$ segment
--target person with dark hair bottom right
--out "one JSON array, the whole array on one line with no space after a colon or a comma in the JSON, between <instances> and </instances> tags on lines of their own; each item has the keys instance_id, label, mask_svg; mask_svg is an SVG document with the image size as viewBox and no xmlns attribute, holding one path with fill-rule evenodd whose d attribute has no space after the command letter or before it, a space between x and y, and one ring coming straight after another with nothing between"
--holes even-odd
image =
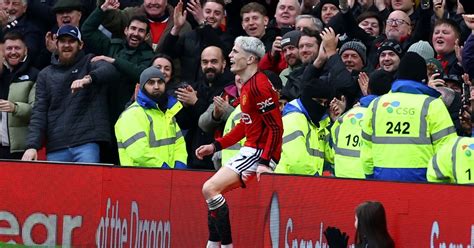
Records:
<instances>
[{"instance_id":1,"label":"person with dark hair bottom right","mask_svg":"<svg viewBox=\"0 0 474 248\"><path fill-rule=\"evenodd\" d=\"M354 224L356 229L354 242L355 248L394 248L395 244L388 231L385 210L383 204L377 201L366 201L357 206L355 210L355 222ZM345 233L341 233L340 229L329 226L324 232L329 248L346 248L348 243L349 237Z\"/></svg>"}]
</instances>

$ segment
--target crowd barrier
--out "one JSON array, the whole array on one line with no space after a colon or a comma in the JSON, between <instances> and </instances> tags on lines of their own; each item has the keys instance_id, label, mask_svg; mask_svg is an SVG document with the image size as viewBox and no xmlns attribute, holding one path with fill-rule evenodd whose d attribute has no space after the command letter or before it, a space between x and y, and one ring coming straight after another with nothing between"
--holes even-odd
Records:
<instances>
[{"instance_id":1,"label":"crowd barrier","mask_svg":"<svg viewBox=\"0 0 474 248\"><path fill-rule=\"evenodd\" d=\"M85 165L25 162L0 161L0 241L28 245L91 247L204 247L207 240L207 208L201 194L201 185L213 173L196 171L117 167L98 165ZM351 180L332 178L277 175L264 175L259 182L252 182L247 188L234 190L225 195L229 205L235 247L327 247L323 231L328 226L337 226L350 235L349 244L354 243L354 209L360 203L367 200L377 200L384 204L387 214L389 230L396 243L396 247L474 247L474 186L464 186Z\"/></svg>"}]
</instances>

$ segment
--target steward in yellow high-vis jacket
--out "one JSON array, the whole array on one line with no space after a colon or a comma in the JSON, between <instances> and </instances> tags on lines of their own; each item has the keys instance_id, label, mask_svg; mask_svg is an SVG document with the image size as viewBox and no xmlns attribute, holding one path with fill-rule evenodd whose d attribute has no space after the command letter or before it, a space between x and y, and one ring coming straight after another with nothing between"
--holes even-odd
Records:
<instances>
[{"instance_id":1,"label":"steward in yellow high-vis jacket","mask_svg":"<svg viewBox=\"0 0 474 248\"><path fill-rule=\"evenodd\" d=\"M187 168L185 164L187 159L187 155L184 138L178 125L175 120L175 116L183 106L173 97L166 94L164 76L158 68L154 67L150 67L143 71L140 77L140 89L137 96L137 100L122 113L115 126L116 135L120 160L121 165L169 168Z\"/></svg>"},{"instance_id":2,"label":"steward in yellow high-vis jacket","mask_svg":"<svg viewBox=\"0 0 474 248\"><path fill-rule=\"evenodd\" d=\"M330 135L329 131L330 119L327 113L328 105L334 94L332 88L328 85L323 85L323 82L319 80L312 80L304 89L300 98L298 98L286 104L283 110L283 125L284 129L281 159L275 171L276 173L310 175L321 175L325 160L333 164L334 155L329 144Z\"/></svg>"},{"instance_id":3,"label":"steward in yellow high-vis jacket","mask_svg":"<svg viewBox=\"0 0 474 248\"><path fill-rule=\"evenodd\" d=\"M231 131L240 121L242 113L240 106L239 104L231 113L228 118L225 125L223 132L223 136ZM224 165L233 157L238 153L243 146L246 140L244 137L243 139L231 146L226 148L221 151L222 155L222 164Z\"/></svg>"},{"instance_id":4,"label":"steward in yellow high-vis jacket","mask_svg":"<svg viewBox=\"0 0 474 248\"><path fill-rule=\"evenodd\" d=\"M474 184L474 137L459 137L455 139L452 139L442 147L438 151L429 162L427 176L427 180L431 182L437 182L461 184Z\"/></svg>"},{"instance_id":5,"label":"steward in yellow high-vis jacket","mask_svg":"<svg viewBox=\"0 0 474 248\"><path fill-rule=\"evenodd\" d=\"M335 152L334 159L334 169L336 177L355 178L365 178L365 176L360 159L360 148L362 141L361 135L362 129L362 123L366 114L367 108L371 102L379 96L389 92L393 79L393 75L387 71L381 70L375 70L370 76L367 90L369 95L362 97L359 101L360 105L351 109L337 119L331 129L331 135L333 143L333 147Z\"/></svg>"},{"instance_id":6,"label":"steward in yellow high-vis jacket","mask_svg":"<svg viewBox=\"0 0 474 248\"><path fill-rule=\"evenodd\" d=\"M363 143L361 149L361 159L365 174L376 179L404 181L426 181L426 172L428 162L437 151L451 138L456 137L456 132L448 112L443 102L439 97L440 93L424 84L422 82L427 80L426 65L424 59L416 53L409 52L401 60L397 79L392 85L391 92L380 97L373 101L368 108L367 115L362 127L362 133Z\"/></svg>"}]
</instances>

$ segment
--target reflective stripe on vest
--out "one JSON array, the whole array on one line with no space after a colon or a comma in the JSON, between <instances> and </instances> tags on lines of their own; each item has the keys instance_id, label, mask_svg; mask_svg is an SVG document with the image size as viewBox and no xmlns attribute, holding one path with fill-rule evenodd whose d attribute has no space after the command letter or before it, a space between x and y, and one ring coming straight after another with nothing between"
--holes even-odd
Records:
<instances>
[{"instance_id":1,"label":"reflective stripe on vest","mask_svg":"<svg viewBox=\"0 0 474 248\"><path fill-rule=\"evenodd\" d=\"M457 139L452 148L451 155L452 168L453 176L457 183L456 168L457 152L456 152L458 144L461 139L461 137L457 137ZM439 165L437 161L437 155L435 154L432 160L432 165L436 175L436 178L439 180L446 180L450 178L446 176L444 176L439 167Z\"/></svg>"},{"instance_id":2,"label":"reflective stripe on vest","mask_svg":"<svg viewBox=\"0 0 474 248\"><path fill-rule=\"evenodd\" d=\"M425 145L432 144L432 141L430 137L426 137L427 131L427 124L425 116L427 115L430 103L436 99L432 97L429 97L424 100L421 111L420 116L419 137L381 137L376 135L376 114L378 106L379 101L381 98L374 99L374 104L372 110L373 113L372 120L373 133L371 138L366 140L371 140L375 144L408 144ZM362 134L365 139L364 133L362 133Z\"/></svg>"},{"instance_id":3,"label":"reflective stripe on vest","mask_svg":"<svg viewBox=\"0 0 474 248\"><path fill-rule=\"evenodd\" d=\"M343 148L340 148L336 146L334 148L335 152L337 155L341 155L351 157L359 158L360 156L360 151Z\"/></svg>"},{"instance_id":4,"label":"reflective stripe on vest","mask_svg":"<svg viewBox=\"0 0 474 248\"><path fill-rule=\"evenodd\" d=\"M154 132L154 125L152 117L145 113L150 123L149 144L150 147L158 147L167 145L174 144L178 138L183 136L181 132L180 130L176 135L177 136L162 139L156 140L156 136ZM173 123L171 124L174 124L174 120Z\"/></svg>"},{"instance_id":5,"label":"reflective stripe on vest","mask_svg":"<svg viewBox=\"0 0 474 248\"><path fill-rule=\"evenodd\" d=\"M457 139L454 145L453 146L451 153L452 155L452 166L453 176L456 182L457 182L456 166L457 154L456 147L457 149L458 144L461 139L461 137L457 137Z\"/></svg>"},{"instance_id":6,"label":"reflective stripe on vest","mask_svg":"<svg viewBox=\"0 0 474 248\"><path fill-rule=\"evenodd\" d=\"M139 132L134 135L126 140L125 142L117 142L118 149L119 148L124 148L124 149L131 145L138 140L142 138L146 137L146 133L142 131L143 132Z\"/></svg>"},{"instance_id":7,"label":"reflective stripe on vest","mask_svg":"<svg viewBox=\"0 0 474 248\"><path fill-rule=\"evenodd\" d=\"M335 137L334 150L337 155L339 155L351 157L356 157L356 158L360 157L360 150L353 150L345 148L341 148L337 146L339 139L339 133L341 125L340 124L336 129L335 132ZM341 124L342 124L342 118L339 118L338 121Z\"/></svg>"},{"instance_id":8,"label":"reflective stripe on vest","mask_svg":"<svg viewBox=\"0 0 474 248\"><path fill-rule=\"evenodd\" d=\"M242 112L240 112L236 114L232 119L230 130L232 130L235 126L238 121L240 121L242 114ZM229 147L225 148L228 150L240 150L242 148L242 144L241 146L240 142L238 142L233 145Z\"/></svg>"},{"instance_id":9,"label":"reflective stripe on vest","mask_svg":"<svg viewBox=\"0 0 474 248\"><path fill-rule=\"evenodd\" d=\"M310 156L322 158L324 159L324 152L322 152L316 149L310 147L311 132L311 128L308 122L308 133L306 137L306 140L305 144L307 151ZM283 144L290 142L297 138L297 137L304 136L304 133L300 130L298 130L290 134L283 137Z\"/></svg>"},{"instance_id":10,"label":"reflective stripe on vest","mask_svg":"<svg viewBox=\"0 0 474 248\"><path fill-rule=\"evenodd\" d=\"M456 131L454 127L455 126L450 126L435 133L431 135L432 142L434 142L452 133L455 133Z\"/></svg>"},{"instance_id":11,"label":"reflective stripe on vest","mask_svg":"<svg viewBox=\"0 0 474 248\"><path fill-rule=\"evenodd\" d=\"M154 125L152 117L145 113L150 123L149 142L149 147L155 148L167 145L175 144L176 140L183 136L183 135L180 129L180 131L175 134L177 135L172 137L156 140L156 136L154 132ZM118 148L127 148L141 138L147 137L146 136L145 132L142 131L135 134L124 142L117 142ZM175 124L174 120L171 124L171 125Z\"/></svg>"},{"instance_id":12,"label":"reflective stripe on vest","mask_svg":"<svg viewBox=\"0 0 474 248\"><path fill-rule=\"evenodd\" d=\"M236 114L232 119L231 125L231 129L233 129L235 126L238 120L239 122L240 118L241 120L242 112L240 112Z\"/></svg>"}]
</instances>

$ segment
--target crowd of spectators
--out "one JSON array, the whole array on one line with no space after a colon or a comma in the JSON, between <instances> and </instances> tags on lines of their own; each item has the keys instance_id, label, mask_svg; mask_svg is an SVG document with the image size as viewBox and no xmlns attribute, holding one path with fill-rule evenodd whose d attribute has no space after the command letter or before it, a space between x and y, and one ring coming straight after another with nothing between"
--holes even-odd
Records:
<instances>
[{"instance_id":1,"label":"crowd of spectators","mask_svg":"<svg viewBox=\"0 0 474 248\"><path fill-rule=\"evenodd\" d=\"M240 90L244 82L230 72L229 56L237 36L250 36L262 40L266 51L257 64L279 93L284 129L281 159L275 172L281 173L409 181L427 181L474 184L474 139L473 126L474 88L471 80L474 76L474 2L470 0L279 0L245 1L227 0L0 0L0 61L0 159L38 160L38 151L45 147L47 160L214 170L225 164L245 141L201 159L196 158L195 149L228 133L246 115L240 111Z\"/></svg>"}]
</instances>

